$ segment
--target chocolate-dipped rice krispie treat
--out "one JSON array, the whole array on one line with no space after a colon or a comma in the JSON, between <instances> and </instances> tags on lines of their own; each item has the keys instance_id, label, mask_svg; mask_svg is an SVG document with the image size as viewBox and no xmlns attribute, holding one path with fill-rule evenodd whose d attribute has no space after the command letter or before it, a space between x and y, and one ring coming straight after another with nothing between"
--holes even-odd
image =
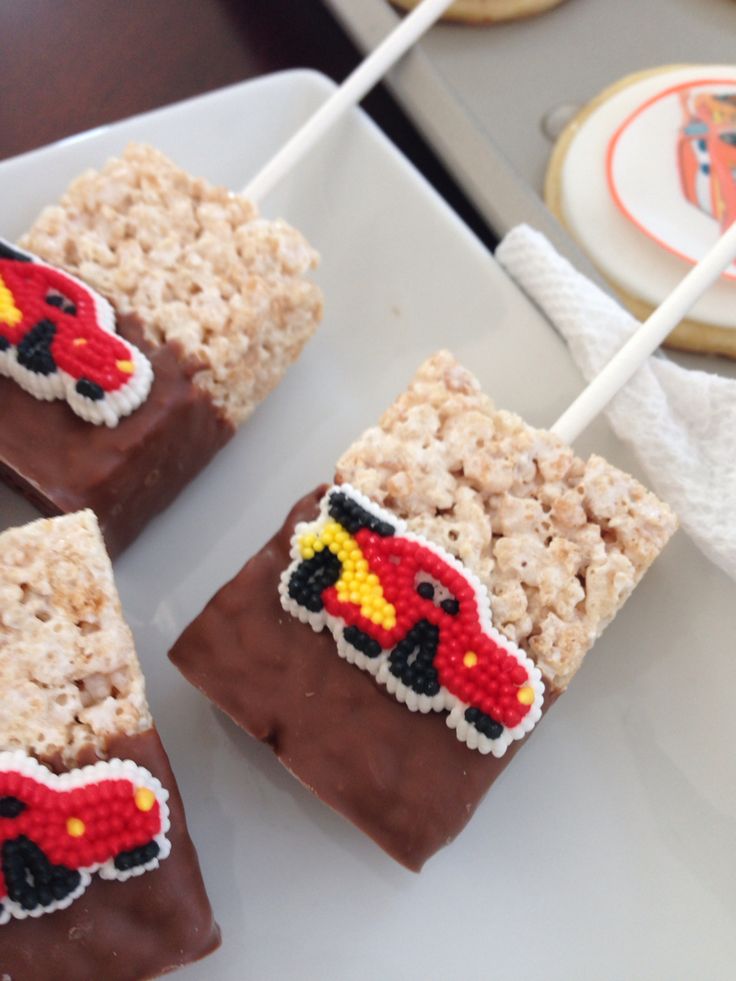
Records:
<instances>
[{"instance_id":1,"label":"chocolate-dipped rice krispie treat","mask_svg":"<svg viewBox=\"0 0 736 981\"><path fill-rule=\"evenodd\" d=\"M0 474L50 515L91 507L97 514L109 549L117 554L195 476L284 375L318 325L322 309L321 292L307 277L318 258L301 234L282 221L265 221L246 198L192 177L150 146L132 145L98 172L90 170L75 180L57 204L46 208L17 246L0 246L0 377L0 399L13 425L0 432Z\"/></svg>"},{"instance_id":2,"label":"chocolate-dipped rice krispie treat","mask_svg":"<svg viewBox=\"0 0 736 981\"><path fill-rule=\"evenodd\" d=\"M472 375L442 351L422 365L411 384L375 426L364 433L338 461L334 486L313 491L297 503L277 535L217 594L176 643L170 656L186 677L253 736L270 744L283 764L311 790L363 830L397 860L415 871L464 827L483 796L543 714L569 684L596 638L616 614L677 526L673 512L634 479L595 455L585 462L551 433L531 428L514 414L495 409Z\"/></svg>"},{"instance_id":3,"label":"chocolate-dipped rice krispie treat","mask_svg":"<svg viewBox=\"0 0 736 981\"><path fill-rule=\"evenodd\" d=\"M174 776L150 714L130 631L123 620L111 568L94 515L89 511L38 521L0 534L0 965L0 976L17 981L63 981L85 978L127 981L153 977L205 956L219 945L219 932L213 920Z\"/></svg>"}]
</instances>

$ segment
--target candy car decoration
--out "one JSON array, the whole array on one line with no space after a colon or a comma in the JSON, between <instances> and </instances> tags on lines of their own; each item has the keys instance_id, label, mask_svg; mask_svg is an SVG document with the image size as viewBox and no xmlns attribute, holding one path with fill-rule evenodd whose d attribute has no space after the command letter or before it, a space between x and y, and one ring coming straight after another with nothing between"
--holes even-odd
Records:
<instances>
[{"instance_id":1,"label":"candy car decoration","mask_svg":"<svg viewBox=\"0 0 736 981\"><path fill-rule=\"evenodd\" d=\"M153 372L149 361L139 350L115 334L115 312L106 300L79 280L0 239L0 373L11 378L36 398L46 400L65 399L75 413L88 422L114 427L145 400L151 387Z\"/></svg>"},{"instance_id":2,"label":"candy car decoration","mask_svg":"<svg viewBox=\"0 0 736 981\"><path fill-rule=\"evenodd\" d=\"M694 94L687 89L680 97L684 120L678 141L678 164L683 193L688 201L718 221L724 232L736 218L736 92Z\"/></svg>"},{"instance_id":3,"label":"candy car decoration","mask_svg":"<svg viewBox=\"0 0 736 981\"><path fill-rule=\"evenodd\" d=\"M57 775L21 751L0 753L0 926L13 918L37 917L67 907L86 890L95 872L103 878L122 881L155 869L171 850L166 834L169 828L168 793L150 772L131 761L110 760Z\"/></svg>"},{"instance_id":4,"label":"candy car decoration","mask_svg":"<svg viewBox=\"0 0 736 981\"><path fill-rule=\"evenodd\" d=\"M449 711L446 722L469 748L501 757L513 740L521 739L541 717L544 690L540 671L520 649L492 627L489 595L478 579L454 557L425 539L408 531L405 523L348 485L333 486L322 499L319 518L296 526L291 546L292 562L282 575L279 588L283 608L316 631L329 627L341 656L372 675L412 711Z\"/></svg>"}]
</instances>

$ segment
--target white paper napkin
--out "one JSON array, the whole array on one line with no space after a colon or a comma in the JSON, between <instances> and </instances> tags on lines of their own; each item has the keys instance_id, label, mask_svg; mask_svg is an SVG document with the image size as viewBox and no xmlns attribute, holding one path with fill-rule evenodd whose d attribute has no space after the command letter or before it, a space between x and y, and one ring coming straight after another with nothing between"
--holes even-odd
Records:
<instances>
[{"instance_id":1,"label":"white paper napkin","mask_svg":"<svg viewBox=\"0 0 736 981\"><path fill-rule=\"evenodd\" d=\"M683 369L664 357L650 357L605 410L616 434L633 447L652 487L676 511L683 527L707 556L736 580L736 381L705 372ZM564 336L575 360L587 381L593 378L638 326L639 322L558 254L542 233L522 224L509 231L495 252L497 260Z\"/></svg>"}]
</instances>

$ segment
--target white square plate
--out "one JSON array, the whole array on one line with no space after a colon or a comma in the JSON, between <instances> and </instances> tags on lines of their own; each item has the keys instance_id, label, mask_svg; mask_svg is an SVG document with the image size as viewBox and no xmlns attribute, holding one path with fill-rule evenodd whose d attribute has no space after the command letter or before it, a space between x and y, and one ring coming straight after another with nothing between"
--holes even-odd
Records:
<instances>
[{"instance_id":1,"label":"white square plate","mask_svg":"<svg viewBox=\"0 0 736 981\"><path fill-rule=\"evenodd\" d=\"M116 563L117 582L148 681L151 706L178 777L215 912L223 931L223 949L179 976L191 979L342 981L484 978L727 978L736 957L734 866L736 815L735 720L730 696L734 649L733 586L679 534L598 644L574 684L491 792L462 836L416 876L395 865L376 846L310 795L280 767L269 750L248 738L187 684L165 658L169 646L210 597L277 528L296 497L332 474L333 462L354 436L378 417L428 353L446 345L474 370L495 400L539 425L552 422L581 385L563 344L458 219L365 117L354 111L265 204L266 215L282 215L302 229L324 256L318 277L327 298L325 323L284 382L210 466ZM73 138L0 165L1 233L12 239L86 166L97 166L131 139L150 140L192 172L237 189L329 91L332 83L310 72L294 72L250 82ZM627 469L637 469L603 422L596 424L578 450L596 450ZM0 492L0 529L36 514L6 488Z\"/></svg>"}]
</instances>

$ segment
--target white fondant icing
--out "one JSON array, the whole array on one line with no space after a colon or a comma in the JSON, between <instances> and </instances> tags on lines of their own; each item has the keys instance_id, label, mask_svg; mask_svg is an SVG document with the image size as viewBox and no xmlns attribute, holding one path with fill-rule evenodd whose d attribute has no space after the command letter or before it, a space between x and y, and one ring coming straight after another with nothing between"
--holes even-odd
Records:
<instances>
[{"instance_id":1,"label":"white fondant icing","mask_svg":"<svg viewBox=\"0 0 736 981\"><path fill-rule=\"evenodd\" d=\"M697 66L666 71L627 86L609 98L584 121L570 143L561 168L561 198L563 215L574 235L603 272L630 294L656 306L669 294L691 267L688 261L669 252L637 228L617 207L609 190L606 175L606 155L609 144L616 131L637 107L663 90L682 83L708 79L733 80L736 76L736 66ZM693 308L691 318L715 325L736 328L736 282L721 278ZM690 206L696 218L708 219Z\"/></svg>"}]
</instances>

